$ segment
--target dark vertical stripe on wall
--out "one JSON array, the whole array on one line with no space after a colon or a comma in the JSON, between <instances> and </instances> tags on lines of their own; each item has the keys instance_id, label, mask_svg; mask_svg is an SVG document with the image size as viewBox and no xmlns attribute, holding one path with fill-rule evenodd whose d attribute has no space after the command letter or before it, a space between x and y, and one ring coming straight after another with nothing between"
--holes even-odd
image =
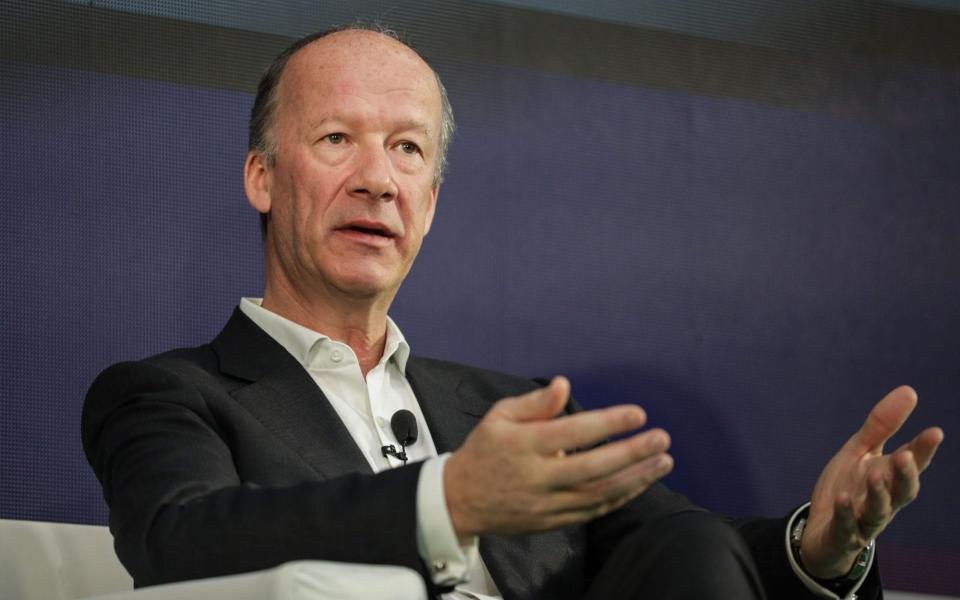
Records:
<instances>
[{"instance_id":1,"label":"dark vertical stripe on wall","mask_svg":"<svg viewBox=\"0 0 960 600\"><path fill-rule=\"evenodd\" d=\"M415 11L386 11L388 23L408 35L416 46L432 58L520 67L714 97L738 98L776 106L836 113L872 115L884 109L875 98L889 69L873 64L878 62L908 62L950 69L960 68L960 16L878 3L833 2L797 28L810 31L809 44L790 50L706 39L689 35L473 2L426 1L417 4ZM172 19L40 0L35 2L6 2L11 15L1 21L0 58L113 73L228 90L253 91L260 71L291 36L246 31ZM317 31L335 23L323 21L311 24ZM384 13L367 8L371 20ZM812 32L824 29L835 36Z\"/></svg>"}]
</instances>

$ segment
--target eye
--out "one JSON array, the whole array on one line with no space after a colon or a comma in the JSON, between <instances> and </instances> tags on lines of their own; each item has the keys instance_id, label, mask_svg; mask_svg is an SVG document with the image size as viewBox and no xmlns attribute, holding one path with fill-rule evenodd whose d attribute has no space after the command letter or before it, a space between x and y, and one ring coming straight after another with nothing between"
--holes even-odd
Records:
<instances>
[{"instance_id":1,"label":"eye","mask_svg":"<svg viewBox=\"0 0 960 600\"><path fill-rule=\"evenodd\" d=\"M415 154L420 153L420 149L418 145L412 142L401 142L398 146L404 153L409 154Z\"/></svg>"},{"instance_id":2,"label":"eye","mask_svg":"<svg viewBox=\"0 0 960 600\"><path fill-rule=\"evenodd\" d=\"M340 144L345 140L345 135L341 133L332 133L327 135L322 138L330 143L335 145Z\"/></svg>"}]
</instances>

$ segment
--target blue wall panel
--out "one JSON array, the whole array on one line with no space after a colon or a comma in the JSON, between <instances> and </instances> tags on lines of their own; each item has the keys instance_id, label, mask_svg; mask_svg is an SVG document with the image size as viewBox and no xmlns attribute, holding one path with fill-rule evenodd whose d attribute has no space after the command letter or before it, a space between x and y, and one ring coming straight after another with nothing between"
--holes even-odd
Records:
<instances>
[{"instance_id":1,"label":"blue wall panel","mask_svg":"<svg viewBox=\"0 0 960 600\"><path fill-rule=\"evenodd\" d=\"M393 312L417 352L533 376L570 375L576 396L589 407L636 401L673 434L677 471L669 480L700 503L725 512L781 514L806 499L819 469L885 391L901 383L915 384L922 398L911 432L929 423L960 432L956 395L960 385L960 282L956 266L960 251L960 115L955 101L960 75L907 65L886 74L882 117L829 115L488 65L441 62L460 122L434 228ZM0 63L2 155L0 245L0 517L104 522L99 489L81 456L77 423L84 390L97 372L112 362L206 341L215 334L241 295L259 294L262 274L256 214L245 205L240 178L250 95L7 61ZM960 529L955 510L957 452L948 441L918 500L884 537L886 580L919 589L954 593ZM923 559L924 581L915 581L916 557Z\"/></svg>"}]
</instances>

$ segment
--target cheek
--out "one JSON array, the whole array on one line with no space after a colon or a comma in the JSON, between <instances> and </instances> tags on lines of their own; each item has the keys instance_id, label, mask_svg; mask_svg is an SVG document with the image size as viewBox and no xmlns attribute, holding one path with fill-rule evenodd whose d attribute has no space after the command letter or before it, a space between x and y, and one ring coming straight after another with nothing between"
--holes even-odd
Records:
<instances>
[{"instance_id":1,"label":"cheek","mask_svg":"<svg viewBox=\"0 0 960 600\"><path fill-rule=\"evenodd\" d=\"M328 184L332 177L315 176L310 178L300 178L291 186L288 205L289 215L293 226L303 237L314 238L322 236L328 224L333 223L336 212L337 187L324 184Z\"/></svg>"},{"instance_id":2,"label":"cheek","mask_svg":"<svg viewBox=\"0 0 960 600\"><path fill-rule=\"evenodd\" d=\"M409 214L404 215L406 222L413 224L421 235L424 234L429 227L432 217L434 199L433 198L433 191L432 178L426 180L422 177L417 177L415 181L409 183L409 189L416 190L408 197L408 201L404 205L404 209Z\"/></svg>"},{"instance_id":3,"label":"cheek","mask_svg":"<svg viewBox=\"0 0 960 600\"><path fill-rule=\"evenodd\" d=\"M411 207L409 211L402 216L407 234L407 239L410 246L418 248L424 236L426 227L425 213L421 207Z\"/></svg>"}]
</instances>

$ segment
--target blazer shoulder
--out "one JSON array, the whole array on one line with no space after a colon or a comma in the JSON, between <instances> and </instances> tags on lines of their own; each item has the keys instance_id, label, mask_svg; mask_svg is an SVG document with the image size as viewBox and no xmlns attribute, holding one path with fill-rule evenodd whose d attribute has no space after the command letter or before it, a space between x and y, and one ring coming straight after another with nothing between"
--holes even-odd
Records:
<instances>
[{"instance_id":1,"label":"blazer shoulder","mask_svg":"<svg viewBox=\"0 0 960 600\"><path fill-rule=\"evenodd\" d=\"M89 458L92 454L104 427L114 416L130 409L140 412L143 406L170 406L177 405L196 414L205 415L204 388L223 387L216 370L216 358L207 345L194 348L183 348L166 352L140 360L120 362L107 367L92 382L85 396L80 421L83 446Z\"/></svg>"},{"instance_id":2,"label":"blazer shoulder","mask_svg":"<svg viewBox=\"0 0 960 600\"><path fill-rule=\"evenodd\" d=\"M84 431L92 421L103 420L116 409L142 400L173 401L200 409L203 403L200 399L206 395L204 391L228 391L235 384L220 374L217 364L217 357L208 344L198 347L176 349L139 360L119 362L104 369L92 382L85 396L81 419Z\"/></svg>"},{"instance_id":3,"label":"blazer shoulder","mask_svg":"<svg viewBox=\"0 0 960 600\"><path fill-rule=\"evenodd\" d=\"M105 386L112 387L154 381L160 382L174 379L193 380L201 380L217 373L217 359L209 344L196 347L175 349L138 360L120 362L109 366L99 373L91 385L90 392L94 392Z\"/></svg>"},{"instance_id":4,"label":"blazer shoulder","mask_svg":"<svg viewBox=\"0 0 960 600\"><path fill-rule=\"evenodd\" d=\"M219 373L219 359L211 344L207 343L200 346L174 349L149 357L140 361L144 366L164 370L190 378L201 377L206 374Z\"/></svg>"}]
</instances>

